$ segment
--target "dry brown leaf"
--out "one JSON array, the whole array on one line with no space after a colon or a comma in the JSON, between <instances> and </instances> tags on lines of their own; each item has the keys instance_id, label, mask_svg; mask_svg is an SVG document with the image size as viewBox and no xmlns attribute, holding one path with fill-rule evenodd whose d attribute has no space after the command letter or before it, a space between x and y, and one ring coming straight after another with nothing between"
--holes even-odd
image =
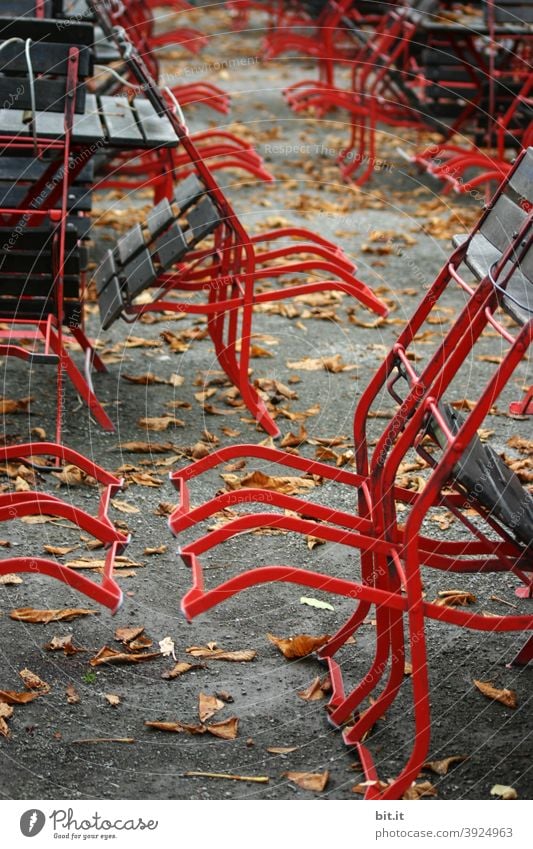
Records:
<instances>
[{"instance_id":1,"label":"dry brown leaf","mask_svg":"<svg viewBox=\"0 0 533 849\"><path fill-rule=\"evenodd\" d=\"M257 654L256 650L242 650L228 651L218 648L215 642L204 646L194 646L186 648L186 652L196 658L216 660L222 660L232 662L249 662L254 660Z\"/></svg>"},{"instance_id":2,"label":"dry brown leaf","mask_svg":"<svg viewBox=\"0 0 533 849\"><path fill-rule=\"evenodd\" d=\"M222 474L221 476L229 490L234 490L242 488L256 488L276 491L285 494L296 494L301 491L311 489L317 486L317 480L310 478L294 476L274 476L268 475L260 471L253 471L241 478L234 474Z\"/></svg>"},{"instance_id":3,"label":"dry brown leaf","mask_svg":"<svg viewBox=\"0 0 533 849\"><path fill-rule=\"evenodd\" d=\"M23 583L23 581L18 575L11 573L0 576L0 585L4 585L8 586L19 585Z\"/></svg>"},{"instance_id":4,"label":"dry brown leaf","mask_svg":"<svg viewBox=\"0 0 533 849\"><path fill-rule=\"evenodd\" d=\"M135 626L131 627L124 627L116 628L114 636L116 640L125 644L128 645L142 635L145 629L144 626Z\"/></svg>"},{"instance_id":5,"label":"dry brown leaf","mask_svg":"<svg viewBox=\"0 0 533 849\"><path fill-rule=\"evenodd\" d=\"M204 723L213 716L213 715L224 707L224 702L215 696L210 695L200 692L198 699L199 701L199 705L198 709L200 721Z\"/></svg>"},{"instance_id":6,"label":"dry brown leaf","mask_svg":"<svg viewBox=\"0 0 533 849\"><path fill-rule=\"evenodd\" d=\"M144 549L143 554L149 556L162 554L166 552L168 548L167 544L163 544L157 547L148 547Z\"/></svg>"},{"instance_id":7,"label":"dry brown leaf","mask_svg":"<svg viewBox=\"0 0 533 849\"><path fill-rule=\"evenodd\" d=\"M25 622L33 624L46 624L57 621L70 621L77 617L97 614L99 611L88 609L77 608L55 609L48 609L48 610L29 608L19 608L11 611L9 615L11 619Z\"/></svg>"},{"instance_id":8,"label":"dry brown leaf","mask_svg":"<svg viewBox=\"0 0 533 849\"><path fill-rule=\"evenodd\" d=\"M174 446L172 442L159 443L155 442L131 441L119 444L119 449L131 453L144 453L155 454L166 453L174 451Z\"/></svg>"},{"instance_id":9,"label":"dry brown leaf","mask_svg":"<svg viewBox=\"0 0 533 849\"><path fill-rule=\"evenodd\" d=\"M191 664L183 661L181 662L177 662L172 669L163 673L161 677L168 680L171 680L178 677L187 672L194 669L201 669L205 668L205 664Z\"/></svg>"},{"instance_id":10,"label":"dry brown leaf","mask_svg":"<svg viewBox=\"0 0 533 849\"><path fill-rule=\"evenodd\" d=\"M515 691L507 689L500 689L496 688L489 682L484 682L474 679L473 683L475 686L483 695L492 700L498 701L507 707L515 709L518 705L517 695Z\"/></svg>"},{"instance_id":11,"label":"dry brown leaf","mask_svg":"<svg viewBox=\"0 0 533 849\"><path fill-rule=\"evenodd\" d=\"M80 652L85 652L87 649L75 647L73 644L73 635L71 634L64 636L54 636L49 643L45 644L44 649L51 651L58 651L62 650L66 656L74 655Z\"/></svg>"},{"instance_id":12,"label":"dry brown leaf","mask_svg":"<svg viewBox=\"0 0 533 849\"><path fill-rule=\"evenodd\" d=\"M165 415L158 417L145 417L138 420L138 425L146 430L157 431L162 431L166 430L170 427L185 427L185 422L182 420L170 415Z\"/></svg>"},{"instance_id":13,"label":"dry brown leaf","mask_svg":"<svg viewBox=\"0 0 533 849\"><path fill-rule=\"evenodd\" d=\"M42 694L50 692L51 688L49 684L41 679L40 677L26 668L18 672L27 689L38 691Z\"/></svg>"},{"instance_id":14,"label":"dry brown leaf","mask_svg":"<svg viewBox=\"0 0 533 849\"><path fill-rule=\"evenodd\" d=\"M117 651L107 646L103 646L101 650L94 657L90 659L89 664L93 667L108 663L115 664L131 664L154 659L163 657L159 652L135 652L129 653Z\"/></svg>"},{"instance_id":15,"label":"dry brown leaf","mask_svg":"<svg viewBox=\"0 0 533 849\"><path fill-rule=\"evenodd\" d=\"M72 486L83 485L94 486L96 482L95 479L79 468L76 465L68 464L59 472L54 472L53 474L63 485Z\"/></svg>"},{"instance_id":16,"label":"dry brown leaf","mask_svg":"<svg viewBox=\"0 0 533 849\"><path fill-rule=\"evenodd\" d=\"M413 782L413 783L404 794L402 798L405 800L417 800L423 798L437 796L437 790L435 786L428 781L424 781L420 782Z\"/></svg>"},{"instance_id":17,"label":"dry brown leaf","mask_svg":"<svg viewBox=\"0 0 533 849\"><path fill-rule=\"evenodd\" d=\"M33 398L29 397L17 400L2 398L0 398L0 415L8 414L20 412L26 412Z\"/></svg>"},{"instance_id":18,"label":"dry brown leaf","mask_svg":"<svg viewBox=\"0 0 533 849\"><path fill-rule=\"evenodd\" d=\"M9 705L24 704L28 703L40 697L44 693L37 691L25 691L21 692L11 691L4 691L0 690L0 703L5 703Z\"/></svg>"},{"instance_id":19,"label":"dry brown leaf","mask_svg":"<svg viewBox=\"0 0 533 849\"><path fill-rule=\"evenodd\" d=\"M507 440L507 444L508 446L517 450L530 456L533 455L533 440L529 440L519 436L515 435Z\"/></svg>"},{"instance_id":20,"label":"dry brown leaf","mask_svg":"<svg viewBox=\"0 0 533 849\"><path fill-rule=\"evenodd\" d=\"M58 556L62 556L70 553L75 550L77 546L57 546L46 544L43 547L46 552L50 554Z\"/></svg>"},{"instance_id":21,"label":"dry brown leaf","mask_svg":"<svg viewBox=\"0 0 533 849\"><path fill-rule=\"evenodd\" d=\"M423 769L428 769L439 775L446 775L451 767L455 764L462 762L468 759L468 755L458 755L452 756L440 760L430 761L423 764Z\"/></svg>"},{"instance_id":22,"label":"dry brown leaf","mask_svg":"<svg viewBox=\"0 0 533 849\"><path fill-rule=\"evenodd\" d=\"M206 726L206 730L211 734L221 739L230 740L236 739L238 735L238 725L239 721L237 717L233 717L223 721L215 723L211 723Z\"/></svg>"},{"instance_id":23,"label":"dry brown leaf","mask_svg":"<svg viewBox=\"0 0 533 849\"><path fill-rule=\"evenodd\" d=\"M14 712L13 707L8 704L4 702L0 702L0 734L6 738L10 737L10 732L6 720L12 717Z\"/></svg>"},{"instance_id":24,"label":"dry brown leaf","mask_svg":"<svg viewBox=\"0 0 533 849\"><path fill-rule=\"evenodd\" d=\"M112 506L120 512L127 514L137 514L141 511L136 506L126 501L117 499L111 499Z\"/></svg>"},{"instance_id":25,"label":"dry brown leaf","mask_svg":"<svg viewBox=\"0 0 533 849\"><path fill-rule=\"evenodd\" d=\"M67 701L70 704L78 704L81 700L80 696L73 684L69 684L66 689Z\"/></svg>"},{"instance_id":26,"label":"dry brown leaf","mask_svg":"<svg viewBox=\"0 0 533 849\"><path fill-rule=\"evenodd\" d=\"M287 362L287 367L291 369L299 369L309 371L319 370L323 369L331 373L336 373L356 369L357 365L348 365L344 363L342 355L338 354L329 357L312 358L306 357L299 361L291 361Z\"/></svg>"},{"instance_id":27,"label":"dry brown leaf","mask_svg":"<svg viewBox=\"0 0 533 849\"><path fill-rule=\"evenodd\" d=\"M107 701L112 707L117 707L121 702L121 697L115 694L104 694L104 697Z\"/></svg>"},{"instance_id":28,"label":"dry brown leaf","mask_svg":"<svg viewBox=\"0 0 533 849\"><path fill-rule=\"evenodd\" d=\"M297 695L302 699L306 701L315 701L323 699L327 693L331 692L331 682L329 676L327 675L322 679L318 676L314 678L310 685L305 690L297 692Z\"/></svg>"},{"instance_id":29,"label":"dry brown leaf","mask_svg":"<svg viewBox=\"0 0 533 849\"><path fill-rule=\"evenodd\" d=\"M466 606L474 603L478 600L471 592L458 590L438 591L438 598L434 603L439 606Z\"/></svg>"},{"instance_id":30,"label":"dry brown leaf","mask_svg":"<svg viewBox=\"0 0 533 849\"><path fill-rule=\"evenodd\" d=\"M290 781L294 783L302 789L317 792L321 792L325 790L329 779L329 772L327 770L321 773L295 772L296 771L285 772L283 775Z\"/></svg>"},{"instance_id":31,"label":"dry brown leaf","mask_svg":"<svg viewBox=\"0 0 533 849\"><path fill-rule=\"evenodd\" d=\"M330 639L330 635L313 636L305 634L301 634L286 638L276 637L268 632L267 637L282 653L287 659L291 659L304 657L317 650L327 643Z\"/></svg>"},{"instance_id":32,"label":"dry brown leaf","mask_svg":"<svg viewBox=\"0 0 533 849\"><path fill-rule=\"evenodd\" d=\"M128 480L140 486L151 487L160 487L164 481L162 479L157 477L153 474L148 472L144 472L142 473L136 473L128 475Z\"/></svg>"},{"instance_id":33,"label":"dry brown leaf","mask_svg":"<svg viewBox=\"0 0 533 849\"><path fill-rule=\"evenodd\" d=\"M491 788L490 793L493 796L497 796L504 800L513 800L518 799L518 794L516 790L512 787L504 785L497 784Z\"/></svg>"},{"instance_id":34,"label":"dry brown leaf","mask_svg":"<svg viewBox=\"0 0 533 849\"><path fill-rule=\"evenodd\" d=\"M266 747L266 751L273 754L278 754L283 755L291 753L299 748L297 747L278 747L272 746L274 747Z\"/></svg>"},{"instance_id":35,"label":"dry brown leaf","mask_svg":"<svg viewBox=\"0 0 533 849\"><path fill-rule=\"evenodd\" d=\"M150 372L138 375L134 375L122 373L121 377L130 383L147 386L147 385L162 384L168 384L171 382L166 379L158 377Z\"/></svg>"}]
</instances>

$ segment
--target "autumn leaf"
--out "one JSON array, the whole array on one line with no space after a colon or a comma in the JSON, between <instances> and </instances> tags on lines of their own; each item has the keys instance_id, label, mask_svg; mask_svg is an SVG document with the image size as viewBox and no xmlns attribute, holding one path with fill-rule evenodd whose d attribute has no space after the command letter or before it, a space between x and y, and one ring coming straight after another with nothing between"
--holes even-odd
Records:
<instances>
[{"instance_id":1,"label":"autumn leaf","mask_svg":"<svg viewBox=\"0 0 533 849\"><path fill-rule=\"evenodd\" d=\"M36 691L24 691L20 692L12 691L4 691L0 690L0 703L5 703L9 705L24 704L28 703L38 698L45 693L34 690Z\"/></svg>"},{"instance_id":2,"label":"autumn leaf","mask_svg":"<svg viewBox=\"0 0 533 849\"><path fill-rule=\"evenodd\" d=\"M301 596L300 599L300 603L317 609L324 610L334 611L334 607L327 602L310 597L305 597Z\"/></svg>"},{"instance_id":3,"label":"autumn leaf","mask_svg":"<svg viewBox=\"0 0 533 849\"><path fill-rule=\"evenodd\" d=\"M298 772L290 771L283 774L287 779L295 784L302 789L317 792L321 792L325 790L329 779L329 771L327 771L320 773Z\"/></svg>"},{"instance_id":4,"label":"autumn leaf","mask_svg":"<svg viewBox=\"0 0 533 849\"><path fill-rule=\"evenodd\" d=\"M217 697L200 692L198 699L199 699L199 707L198 709L200 721L204 723L209 719L217 712L223 708L225 703Z\"/></svg>"},{"instance_id":5,"label":"autumn leaf","mask_svg":"<svg viewBox=\"0 0 533 849\"><path fill-rule=\"evenodd\" d=\"M238 731L238 718L233 717L220 723L212 723L208 725L200 724L199 725L183 723L178 721L172 722L145 721L145 725L154 729L174 733L188 733L194 735L209 733L221 739L236 739Z\"/></svg>"},{"instance_id":6,"label":"autumn leaf","mask_svg":"<svg viewBox=\"0 0 533 849\"><path fill-rule=\"evenodd\" d=\"M348 365L344 363L342 355L338 354L328 357L310 358L306 357L299 361L291 361L287 362L287 367L291 369L298 369L310 371L314 371L323 369L331 373L336 373L356 369L357 365Z\"/></svg>"},{"instance_id":7,"label":"autumn leaf","mask_svg":"<svg viewBox=\"0 0 533 849\"><path fill-rule=\"evenodd\" d=\"M23 583L23 581L18 575L11 573L0 576L0 585L4 585L8 586L19 585Z\"/></svg>"},{"instance_id":8,"label":"autumn leaf","mask_svg":"<svg viewBox=\"0 0 533 849\"><path fill-rule=\"evenodd\" d=\"M191 670L196 669L201 669L205 668L205 664L192 664L185 662L179 662L170 670L162 673L161 677L168 680L171 680L180 676Z\"/></svg>"},{"instance_id":9,"label":"autumn leaf","mask_svg":"<svg viewBox=\"0 0 533 849\"><path fill-rule=\"evenodd\" d=\"M144 626L134 626L132 627L122 627L116 628L114 636L117 641L121 642L126 646L142 635L145 629Z\"/></svg>"},{"instance_id":10,"label":"autumn leaf","mask_svg":"<svg viewBox=\"0 0 533 849\"><path fill-rule=\"evenodd\" d=\"M304 657L317 650L327 643L330 639L330 635L313 636L305 634L301 634L286 638L276 637L268 632L267 637L271 643L275 645L287 659L291 659Z\"/></svg>"},{"instance_id":11,"label":"autumn leaf","mask_svg":"<svg viewBox=\"0 0 533 849\"><path fill-rule=\"evenodd\" d=\"M128 475L128 481L140 486L151 487L158 487L162 485L163 481L162 479L157 477L153 474L148 472L144 472L142 473L136 473Z\"/></svg>"},{"instance_id":12,"label":"autumn leaf","mask_svg":"<svg viewBox=\"0 0 533 849\"><path fill-rule=\"evenodd\" d=\"M305 690L296 692L298 696L305 701L315 701L323 699L327 693L331 692L331 682L329 676L327 675L322 679L318 676L314 678L310 685Z\"/></svg>"},{"instance_id":13,"label":"autumn leaf","mask_svg":"<svg viewBox=\"0 0 533 849\"><path fill-rule=\"evenodd\" d=\"M203 659L220 660L232 662L249 662L254 660L257 654L256 650L244 650L228 651L218 648L216 642L205 646L194 646L186 648L186 652L194 657Z\"/></svg>"},{"instance_id":14,"label":"autumn leaf","mask_svg":"<svg viewBox=\"0 0 533 849\"><path fill-rule=\"evenodd\" d=\"M111 499L112 506L120 512L127 514L136 514L140 513L139 508L132 504L123 500L115 499Z\"/></svg>"},{"instance_id":15,"label":"autumn leaf","mask_svg":"<svg viewBox=\"0 0 533 849\"><path fill-rule=\"evenodd\" d=\"M119 444L119 449L131 453L144 453L155 454L166 453L174 451L174 444L170 442L160 443L155 442L131 441Z\"/></svg>"},{"instance_id":16,"label":"autumn leaf","mask_svg":"<svg viewBox=\"0 0 533 849\"><path fill-rule=\"evenodd\" d=\"M62 650L66 656L74 655L80 652L85 652L87 649L75 647L73 644L73 635L71 634L64 636L54 636L49 643L45 644L44 648L49 651L58 651Z\"/></svg>"},{"instance_id":17,"label":"autumn leaf","mask_svg":"<svg viewBox=\"0 0 533 849\"><path fill-rule=\"evenodd\" d=\"M234 474L222 474L221 476L225 483L227 488L232 491L242 488L257 488L275 491L285 494L296 494L303 490L308 490L317 486L317 481L313 478L309 478L294 476L274 476L268 475L260 471L254 471L241 478Z\"/></svg>"},{"instance_id":18,"label":"autumn leaf","mask_svg":"<svg viewBox=\"0 0 533 849\"><path fill-rule=\"evenodd\" d=\"M129 653L117 651L107 646L103 646L101 650L88 663L94 667L107 663L114 664L131 664L154 659L161 658L160 652L135 652Z\"/></svg>"},{"instance_id":19,"label":"autumn leaf","mask_svg":"<svg viewBox=\"0 0 533 849\"><path fill-rule=\"evenodd\" d=\"M109 704L113 707L117 707L121 702L121 697L115 694L104 694L104 697Z\"/></svg>"},{"instance_id":20,"label":"autumn leaf","mask_svg":"<svg viewBox=\"0 0 533 849\"><path fill-rule=\"evenodd\" d=\"M46 544L43 547L46 552L53 555L58 556L63 556L70 553L75 550L76 550L76 546L57 546Z\"/></svg>"},{"instance_id":21,"label":"autumn leaf","mask_svg":"<svg viewBox=\"0 0 533 849\"><path fill-rule=\"evenodd\" d=\"M166 379L158 377L150 372L137 375L122 373L121 377L130 383L147 386L147 385L164 384L169 384L170 381Z\"/></svg>"},{"instance_id":22,"label":"autumn leaf","mask_svg":"<svg viewBox=\"0 0 533 849\"><path fill-rule=\"evenodd\" d=\"M167 551L168 546L164 544L157 547L148 547L143 550L143 555L150 556L162 554Z\"/></svg>"},{"instance_id":23,"label":"autumn leaf","mask_svg":"<svg viewBox=\"0 0 533 849\"><path fill-rule=\"evenodd\" d=\"M46 624L57 621L70 621L78 617L97 614L99 611L88 609L77 608L55 609L49 609L19 608L11 611L9 615L11 619L25 622L33 624Z\"/></svg>"},{"instance_id":24,"label":"autumn leaf","mask_svg":"<svg viewBox=\"0 0 533 849\"><path fill-rule=\"evenodd\" d=\"M438 598L434 603L439 606L466 606L474 603L478 600L471 592L458 590L438 591Z\"/></svg>"},{"instance_id":25,"label":"autumn leaf","mask_svg":"<svg viewBox=\"0 0 533 849\"><path fill-rule=\"evenodd\" d=\"M59 472L53 472L54 477L63 484L69 486L85 485L90 486L94 486L97 481L75 465L68 464Z\"/></svg>"},{"instance_id":26,"label":"autumn leaf","mask_svg":"<svg viewBox=\"0 0 533 849\"><path fill-rule=\"evenodd\" d=\"M33 398L29 397L16 400L12 399L0 398L0 415L22 412L27 412L29 406Z\"/></svg>"},{"instance_id":27,"label":"autumn leaf","mask_svg":"<svg viewBox=\"0 0 533 849\"><path fill-rule=\"evenodd\" d=\"M491 787L490 794L498 797L505 800L514 800L518 798L517 791L512 787L498 784Z\"/></svg>"},{"instance_id":28,"label":"autumn leaf","mask_svg":"<svg viewBox=\"0 0 533 849\"><path fill-rule=\"evenodd\" d=\"M41 679L40 677L26 668L18 672L27 689L38 691L42 694L50 692L51 688L49 684Z\"/></svg>"},{"instance_id":29,"label":"autumn leaf","mask_svg":"<svg viewBox=\"0 0 533 849\"><path fill-rule=\"evenodd\" d=\"M235 717L216 723L211 723L205 727L209 733L221 739L230 740L236 739L238 735L238 726L239 720Z\"/></svg>"},{"instance_id":30,"label":"autumn leaf","mask_svg":"<svg viewBox=\"0 0 533 849\"><path fill-rule=\"evenodd\" d=\"M416 800L430 796L433 797L437 796L437 790L431 782L427 781L420 782L415 782L407 789L402 798L405 800Z\"/></svg>"},{"instance_id":31,"label":"autumn leaf","mask_svg":"<svg viewBox=\"0 0 533 849\"><path fill-rule=\"evenodd\" d=\"M462 762L468 759L468 755L458 755L452 756L440 760L430 761L423 764L423 768L428 769L439 775L446 775L451 767L455 764Z\"/></svg>"},{"instance_id":32,"label":"autumn leaf","mask_svg":"<svg viewBox=\"0 0 533 849\"><path fill-rule=\"evenodd\" d=\"M76 690L73 684L69 684L66 689L67 701L70 704L78 704L81 700L79 693Z\"/></svg>"},{"instance_id":33,"label":"autumn leaf","mask_svg":"<svg viewBox=\"0 0 533 849\"><path fill-rule=\"evenodd\" d=\"M517 695L515 691L507 689L499 689L494 687L491 683L474 680L473 682L475 686L483 695L492 700L498 701L507 707L515 709L518 706Z\"/></svg>"},{"instance_id":34,"label":"autumn leaf","mask_svg":"<svg viewBox=\"0 0 533 849\"><path fill-rule=\"evenodd\" d=\"M166 430L170 427L185 427L185 422L182 420L170 415L163 415L165 416L153 417L145 417L138 420L138 425L146 430L157 431L162 431Z\"/></svg>"},{"instance_id":35,"label":"autumn leaf","mask_svg":"<svg viewBox=\"0 0 533 849\"><path fill-rule=\"evenodd\" d=\"M0 702L0 734L6 738L10 737L10 732L6 720L11 718L14 712L13 707L8 704L4 702Z\"/></svg>"},{"instance_id":36,"label":"autumn leaf","mask_svg":"<svg viewBox=\"0 0 533 849\"><path fill-rule=\"evenodd\" d=\"M277 747L274 746L270 747L266 747L266 751L273 754L285 755L297 750L299 747Z\"/></svg>"}]
</instances>

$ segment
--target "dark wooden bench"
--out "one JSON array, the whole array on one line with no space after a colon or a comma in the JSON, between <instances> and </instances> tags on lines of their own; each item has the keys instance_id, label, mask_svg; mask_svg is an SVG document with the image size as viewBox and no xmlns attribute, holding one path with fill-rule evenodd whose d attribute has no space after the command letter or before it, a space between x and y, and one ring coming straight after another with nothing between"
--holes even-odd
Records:
<instances>
[{"instance_id":1,"label":"dark wooden bench","mask_svg":"<svg viewBox=\"0 0 533 849\"><path fill-rule=\"evenodd\" d=\"M123 314L138 296L146 289L157 285L158 277L167 272L177 263L181 262L195 246L213 232L221 223L220 215L206 192L202 183L195 175L191 175L177 186L172 204L165 198L149 213L144 230L138 223L120 239L113 250L108 250L95 276L102 327L106 329Z\"/></svg>"}]
</instances>

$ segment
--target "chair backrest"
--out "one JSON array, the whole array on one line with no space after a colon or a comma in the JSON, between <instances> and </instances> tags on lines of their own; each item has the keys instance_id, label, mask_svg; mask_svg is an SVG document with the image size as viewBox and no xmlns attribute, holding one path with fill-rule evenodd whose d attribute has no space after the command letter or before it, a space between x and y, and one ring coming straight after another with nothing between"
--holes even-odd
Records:
<instances>
[{"instance_id":1,"label":"chair backrest","mask_svg":"<svg viewBox=\"0 0 533 849\"><path fill-rule=\"evenodd\" d=\"M40 226L24 228L21 222L16 228L0 226L0 316L1 320L18 319L44 320L49 315L57 315L58 310L57 295L59 244L59 233L57 225L45 222ZM71 326L79 324L82 318L80 299L81 275L86 265L86 250L80 247L75 227L68 225L65 234L65 262L63 272L64 295L63 308L63 322Z\"/></svg>"},{"instance_id":2,"label":"chair backrest","mask_svg":"<svg viewBox=\"0 0 533 849\"><path fill-rule=\"evenodd\" d=\"M448 499L455 508L476 479L480 465L485 465L492 484L468 494L469 506L479 510L484 519L491 512L489 524L506 540L515 540L520 545L531 545L533 522L533 500L497 454L479 442L476 432L523 359L524 349L533 339L532 293L533 289L533 149L525 151L468 238L451 255L360 399L355 416L354 434L358 471L370 475L374 504L380 505L373 520L394 535L398 476L401 464L418 453L433 468L423 487L413 493L411 514L421 520L428 510L444 503L442 491L445 486L456 490ZM439 311L439 300L449 287L457 285L463 294L464 306L446 331L437 332L426 320ZM384 402L380 394L387 389L397 405L371 452L368 446L372 404ZM472 368L479 368L478 356L483 350L483 333L487 328L500 336L502 354L496 363L486 364L483 382L472 381ZM463 422L453 413L453 398L461 407L469 380L476 388ZM512 511L504 508L504 490L515 494L520 520L510 527ZM514 337L497 313L502 308L519 320L519 329ZM480 282L469 282L471 268ZM425 443L432 437L437 454ZM423 339L428 330L435 341ZM430 348L429 354L421 358L420 353Z\"/></svg>"},{"instance_id":3,"label":"chair backrest","mask_svg":"<svg viewBox=\"0 0 533 849\"><path fill-rule=\"evenodd\" d=\"M14 20L0 17L0 101L4 108L10 109L64 112L67 101L67 76L71 71L73 58L77 58L78 66L74 79L75 91L75 111L82 114L85 110L86 92L84 80L92 74L93 66L92 52L93 38L93 27L89 24L72 23L66 28L58 27L56 20L25 18Z\"/></svg>"}]
</instances>

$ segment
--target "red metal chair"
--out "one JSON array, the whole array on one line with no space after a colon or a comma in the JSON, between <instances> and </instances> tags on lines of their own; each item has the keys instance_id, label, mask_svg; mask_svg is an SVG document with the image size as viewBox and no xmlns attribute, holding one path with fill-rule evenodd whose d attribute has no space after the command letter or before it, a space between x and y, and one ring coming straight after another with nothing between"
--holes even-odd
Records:
<instances>
[{"instance_id":1,"label":"red metal chair","mask_svg":"<svg viewBox=\"0 0 533 849\"><path fill-rule=\"evenodd\" d=\"M342 595L356 600L355 612L318 655L328 662L333 686L329 717L337 728L355 714L355 723L344 731L345 743L356 747L368 784L367 799L400 798L418 774L428 754L431 725L425 631L426 618L484 632L533 631L533 615L487 616L425 601L422 588L423 565L450 573L512 572L531 596L533 588L533 498L498 455L480 442L476 432L520 365L533 338L533 152L531 148L522 155L468 237L460 243L437 276L359 400L354 419L355 472L259 445L238 445L216 450L205 458L171 474L180 501L168 524L180 540L187 531L228 507L250 509L191 542L182 542L179 554L192 573L192 587L182 599L182 609L188 620L248 587L278 580ZM263 566L233 575L214 586L206 586L202 556L220 544L246 532L268 527L289 530L360 550L360 578L347 579L287 565ZM204 472L236 459L258 459L347 487L359 507L356 514L266 489L245 487L220 494L198 507L191 506L189 491L192 481ZM410 757L398 776L389 784L380 784L365 736L397 697L403 683L406 654L404 628L408 635L415 734ZM346 694L337 652L372 612L376 622L375 659L357 687ZM454 383L464 393L484 329L497 333L503 355L480 390L474 406L462 419L450 404ZM463 308L418 368L421 348L415 341L450 286L463 293ZM382 403L385 390L398 405L372 448L367 431L373 406ZM459 530L444 539L433 539L422 526L425 520L444 508L451 513ZM428 466L423 488L410 489L399 481L401 463L419 455ZM533 640L531 636L515 661L522 664L533 658ZM382 682L381 690L368 709L356 711ZM502 320L502 309L519 324L516 334ZM467 282L471 273L480 283ZM231 562L238 562L233 548Z\"/></svg>"},{"instance_id":2,"label":"red metal chair","mask_svg":"<svg viewBox=\"0 0 533 849\"><path fill-rule=\"evenodd\" d=\"M131 317L150 311L175 311L204 314L208 320L208 327L220 364L242 395L243 400L260 424L272 435L278 435L279 430L249 379L253 305L294 295L334 288L352 294L368 308L384 316L387 307L354 275L354 266L335 244L303 228L287 227L250 237L218 185L183 123L177 107L158 87L138 54L129 48L124 32L115 30L110 21L97 6L99 18L107 34L116 39L128 60L131 72L159 115L165 116L171 124L195 174L177 184L172 195L157 206L149 216L146 229L134 228L106 256L96 276L103 323L106 328L119 317ZM301 274L301 283L271 291L257 292L257 281ZM179 302L168 296L178 291L203 293L202 303ZM136 296L150 289L152 300L136 303ZM210 236L213 243L203 248L200 242ZM187 226L180 222L182 215L189 219ZM299 243L288 241L295 238L306 240Z\"/></svg>"},{"instance_id":3,"label":"red metal chair","mask_svg":"<svg viewBox=\"0 0 533 849\"><path fill-rule=\"evenodd\" d=\"M67 520L85 534L102 543L107 549L101 584L91 580L68 566L50 558L32 555L3 557L0 561L0 575L15 573L43 574L57 579L111 610L114 614L122 604L122 591L112 576L116 556L122 552L129 541L129 536L117 530L108 516L110 500L122 486L122 480L107 472L75 451L55 443L38 442L0 448L0 460L3 464L17 462L32 470L38 479L48 474L61 472L61 464L75 467L94 479L94 485L102 488L98 503L96 516L53 494L36 490L1 492L0 497L0 523L30 516L49 516ZM36 464L35 458L52 458L50 465Z\"/></svg>"}]
</instances>

